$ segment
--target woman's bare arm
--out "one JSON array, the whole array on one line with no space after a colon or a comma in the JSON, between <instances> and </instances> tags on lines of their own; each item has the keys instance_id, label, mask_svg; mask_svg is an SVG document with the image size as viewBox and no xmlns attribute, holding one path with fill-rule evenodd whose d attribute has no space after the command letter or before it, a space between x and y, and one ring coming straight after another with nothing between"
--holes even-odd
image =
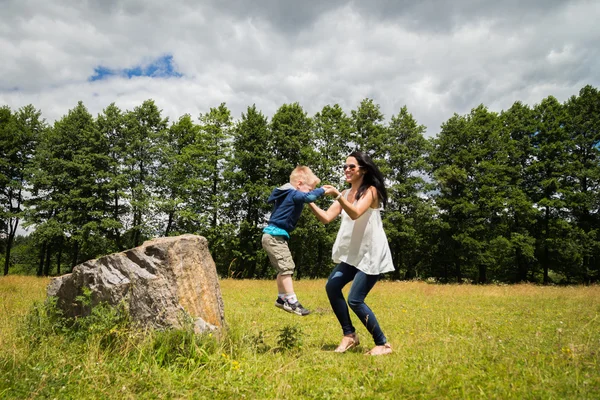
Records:
<instances>
[{"instance_id":1,"label":"woman's bare arm","mask_svg":"<svg viewBox=\"0 0 600 400\"><path fill-rule=\"evenodd\" d=\"M308 204L312 211L320 222L327 224L332 221L341 213L342 209L341 205L336 201L325 211L319 207L314 203L308 203Z\"/></svg>"},{"instance_id":2,"label":"woman's bare arm","mask_svg":"<svg viewBox=\"0 0 600 400\"><path fill-rule=\"evenodd\" d=\"M352 199L348 200L343 196L338 199L337 201L346 212L352 220L355 220L365 213L369 208L378 208L378 197L377 192L375 187L370 186L354 206Z\"/></svg>"}]
</instances>

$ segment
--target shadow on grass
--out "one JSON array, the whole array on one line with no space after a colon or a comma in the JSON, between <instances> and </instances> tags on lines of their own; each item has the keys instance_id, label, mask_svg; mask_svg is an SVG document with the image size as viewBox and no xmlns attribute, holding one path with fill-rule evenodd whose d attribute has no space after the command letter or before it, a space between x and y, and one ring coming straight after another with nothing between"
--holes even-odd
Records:
<instances>
[{"instance_id":1,"label":"shadow on grass","mask_svg":"<svg viewBox=\"0 0 600 400\"><path fill-rule=\"evenodd\" d=\"M363 353L367 351L368 350L363 349L363 348L362 344L358 346L350 349L345 352L346 353ZM330 352L335 352L333 351L337 348L337 344L326 344L321 347L322 352L323 351ZM342 354L344 353L339 353Z\"/></svg>"}]
</instances>

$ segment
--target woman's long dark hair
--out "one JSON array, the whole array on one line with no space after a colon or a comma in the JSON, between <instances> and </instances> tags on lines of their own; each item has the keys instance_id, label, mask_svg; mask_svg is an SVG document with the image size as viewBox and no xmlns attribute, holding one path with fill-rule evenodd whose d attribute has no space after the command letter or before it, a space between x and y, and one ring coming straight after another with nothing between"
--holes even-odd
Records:
<instances>
[{"instance_id":1,"label":"woman's long dark hair","mask_svg":"<svg viewBox=\"0 0 600 400\"><path fill-rule=\"evenodd\" d=\"M377 191L380 203L385 207L387 203L388 198L383 175L370 156L363 152L359 151L354 151L347 157L353 157L357 160L358 164L363 171L363 180L360 187L358 189L356 195L356 199L357 201L370 186L374 186Z\"/></svg>"}]
</instances>

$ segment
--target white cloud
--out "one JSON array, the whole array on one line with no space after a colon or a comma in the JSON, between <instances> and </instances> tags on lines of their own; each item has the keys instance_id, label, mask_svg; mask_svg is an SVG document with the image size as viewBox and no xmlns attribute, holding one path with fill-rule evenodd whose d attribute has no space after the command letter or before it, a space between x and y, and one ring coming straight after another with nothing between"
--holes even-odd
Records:
<instances>
[{"instance_id":1,"label":"white cloud","mask_svg":"<svg viewBox=\"0 0 600 400\"><path fill-rule=\"evenodd\" d=\"M312 115L327 104L339 103L349 114L365 96L375 99L388 119L405 104L419 123L427 125L430 136L455 112L466 113L481 102L496 111L510 107L517 99L532 105L552 94L562 102L586 84L600 87L600 49L599 3L591 1L488 2L456 1L391 2L382 0L370 2L283 2L275 0L248 2L239 0L215 1L89 1L85 2L28 0L4 0L0 24L0 44L3 56L0 65L0 103L16 109L31 102L49 122L62 116L81 99L94 115L113 102L123 109L131 109L151 97L172 121L187 112L195 116L225 101L237 118L252 103L270 117L281 104L297 101ZM173 64L182 78L115 77L89 83L97 67L119 70L147 64L167 54L173 55Z\"/></svg>"}]
</instances>

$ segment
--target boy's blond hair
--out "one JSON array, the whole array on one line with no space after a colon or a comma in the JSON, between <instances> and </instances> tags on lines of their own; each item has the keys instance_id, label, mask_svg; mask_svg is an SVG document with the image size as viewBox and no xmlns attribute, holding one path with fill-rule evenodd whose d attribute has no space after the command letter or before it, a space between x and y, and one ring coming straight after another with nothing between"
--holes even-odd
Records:
<instances>
[{"instance_id":1,"label":"boy's blond hair","mask_svg":"<svg viewBox=\"0 0 600 400\"><path fill-rule=\"evenodd\" d=\"M312 171L309 167L305 166L297 166L292 172L290 176L290 182L293 186L297 185L299 181L301 181L308 185L312 187L316 187L321 181Z\"/></svg>"}]
</instances>

